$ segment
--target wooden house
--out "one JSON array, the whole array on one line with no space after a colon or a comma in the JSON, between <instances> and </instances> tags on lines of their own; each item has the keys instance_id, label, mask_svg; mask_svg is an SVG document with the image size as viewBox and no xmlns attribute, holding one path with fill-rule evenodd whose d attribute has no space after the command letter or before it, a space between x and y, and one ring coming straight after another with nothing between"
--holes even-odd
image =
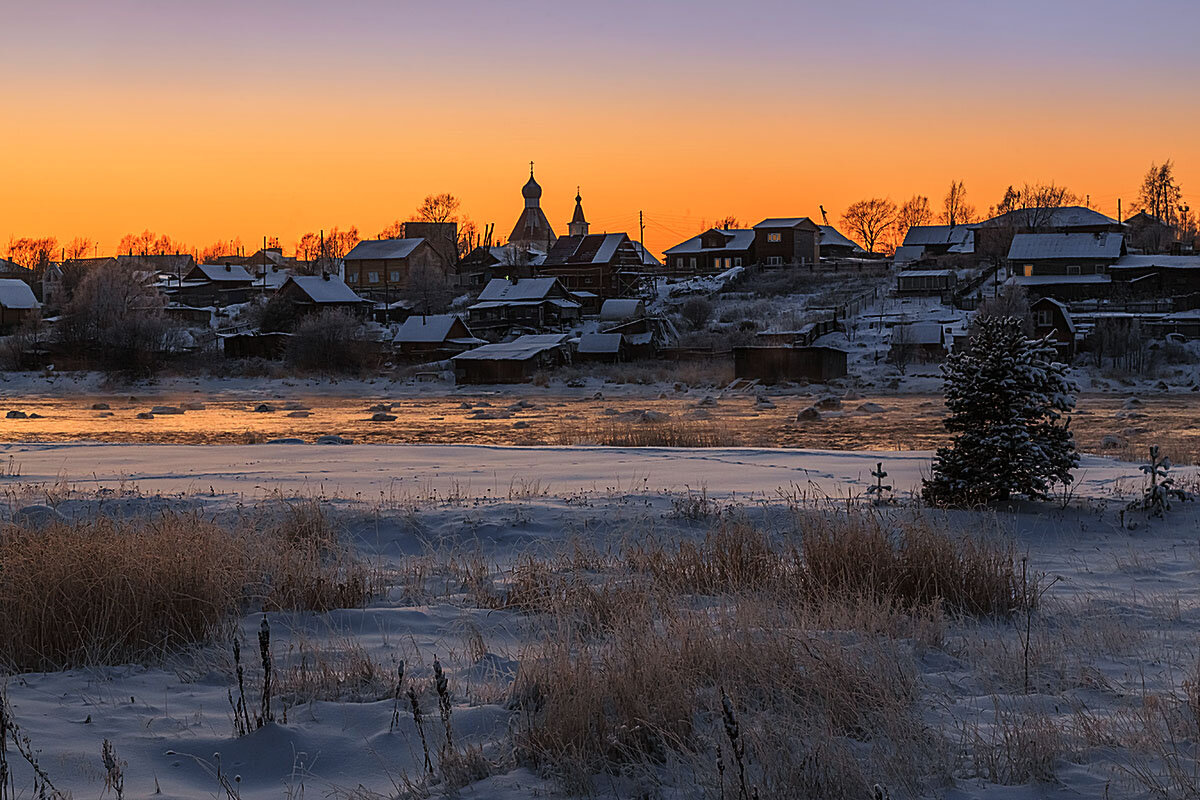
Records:
<instances>
[{"instance_id":1,"label":"wooden house","mask_svg":"<svg viewBox=\"0 0 1200 800\"><path fill-rule=\"evenodd\" d=\"M897 274L897 294L907 296L938 296L953 292L957 284L957 271L950 269L935 270L925 269L903 270Z\"/></svg>"},{"instance_id":2,"label":"wooden house","mask_svg":"<svg viewBox=\"0 0 1200 800\"><path fill-rule=\"evenodd\" d=\"M818 262L820 255L819 247L821 228L808 217L793 218L768 218L753 226L755 263L766 266L812 266Z\"/></svg>"},{"instance_id":3,"label":"wooden house","mask_svg":"<svg viewBox=\"0 0 1200 800\"><path fill-rule=\"evenodd\" d=\"M289 303L297 315L312 313L328 310L341 310L356 316L366 315L371 303L360 297L337 275L324 274L322 275L294 275L289 277L277 292L277 296Z\"/></svg>"},{"instance_id":4,"label":"wooden house","mask_svg":"<svg viewBox=\"0 0 1200 800\"><path fill-rule=\"evenodd\" d=\"M755 230L719 229L714 228L670 248L664 252L666 273L675 277L695 275L717 274L734 267L750 266L754 261Z\"/></svg>"},{"instance_id":5,"label":"wooden house","mask_svg":"<svg viewBox=\"0 0 1200 800\"><path fill-rule=\"evenodd\" d=\"M543 262L536 270L538 276L549 276L559 279L569 291L581 290L591 292L602 298L625 296L636 293L646 272L641 254L626 233L569 235L558 238Z\"/></svg>"},{"instance_id":6,"label":"wooden house","mask_svg":"<svg viewBox=\"0 0 1200 800\"><path fill-rule=\"evenodd\" d=\"M487 343L473 335L462 319L458 315L442 314L438 315L414 315L407 318L401 325L393 340L396 350L403 355L412 358L432 359L448 357Z\"/></svg>"},{"instance_id":7,"label":"wooden house","mask_svg":"<svg viewBox=\"0 0 1200 800\"><path fill-rule=\"evenodd\" d=\"M1058 233L1019 233L1014 236L1007 255L1008 262L1013 273L1028 277L1047 275L1084 275L1103 274L1109 266L1117 262L1126 252L1123 234L1111 232L1082 233L1078 232Z\"/></svg>"},{"instance_id":8,"label":"wooden house","mask_svg":"<svg viewBox=\"0 0 1200 800\"><path fill-rule=\"evenodd\" d=\"M847 352L835 348L816 346L803 347L783 346L750 346L733 348L736 378L756 379L764 383L777 383L786 381L821 383L847 376Z\"/></svg>"},{"instance_id":9,"label":"wooden house","mask_svg":"<svg viewBox=\"0 0 1200 800\"><path fill-rule=\"evenodd\" d=\"M1051 297L1041 297L1030 304L1030 310L1033 320L1035 337L1039 338L1048 337L1065 363L1072 363L1076 350L1076 328L1070 312L1064 303Z\"/></svg>"},{"instance_id":10,"label":"wooden house","mask_svg":"<svg viewBox=\"0 0 1200 800\"><path fill-rule=\"evenodd\" d=\"M550 327L559 327L580 317L581 305L555 277L539 277L510 281L499 277L490 281L473 304L467 309L472 329L501 331L513 328L540 330Z\"/></svg>"},{"instance_id":11,"label":"wooden house","mask_svg":"<svg viewBox=\"0 0 1200 800\"><path fill-rule=\"evenodd\" d=\"M422 238L362 240L342 259L345 283L365 298L389 302L410 286L410 276L420 270L431 269L444 276L452 276L454 262L448 260L429 240Z\"/></svg>"},{"instance_id":12,"label":"wooden house","mask_svg":"<svg viewBox=\"0 0 1200 800\"><path fill-rule=\"evenodd\" d=\"M488 384L521 383L529 381L536 371L561 365L569 359L566 334L544 334L540 335L523 335L510 342L486 345L452 356L457 384Z\"/></svg>"}]
</instances>

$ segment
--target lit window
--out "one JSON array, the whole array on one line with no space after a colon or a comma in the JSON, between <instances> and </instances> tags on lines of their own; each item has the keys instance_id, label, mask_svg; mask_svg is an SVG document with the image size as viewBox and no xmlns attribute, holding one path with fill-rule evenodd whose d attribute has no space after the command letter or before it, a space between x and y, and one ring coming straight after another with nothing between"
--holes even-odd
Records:
<instances>
[{"instance_id":1,"label":"lit window","mask_svg":"<svg viewBox=\"0 0 1200 800\"><path fill-rule=\"evenodd\" d=\"M1033 264L1025 264L1023 269L1025 277L1031 277L1033 274Z\"/></svg>"},{"instance_id":2,"label":"lit window","mask_svg":"<svg viewBox=\"0 0 1200 800\"><path fill-rule=\"evenodd\" d=\"M768 243L780 243L782 240L782 234L778 232L773 233L768 233L767 238Z\"/></svg>"}]
</instances>

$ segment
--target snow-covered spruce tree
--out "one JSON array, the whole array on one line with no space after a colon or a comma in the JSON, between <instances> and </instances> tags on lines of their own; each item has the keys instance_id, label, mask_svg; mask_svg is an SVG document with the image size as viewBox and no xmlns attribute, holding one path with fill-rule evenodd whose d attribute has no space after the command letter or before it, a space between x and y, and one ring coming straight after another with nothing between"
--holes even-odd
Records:
<instances>
[{"instance_id":1,"label":"snow-covered spruce tree","mask_svg":"<svg viewBox=\"0 0 1200 800\"><path fill-rule=\"evenodd\" d=\"M1020 320L1014 317L991 317L980 320L967 350L950 356L943 366L945 403L950 414L943 424L954 436L951 446L939 448L932 465L932 476L923 483L923 497L929 504L964 505L1009 499L1013 494L1043 500L1053 484L1067 482L1079 459L1065 414L1075 407L1074 386L1066 377L1066 366L1056 361L1053 345L1047 340L1027 340Z\"/></svg>"}]
</instances>

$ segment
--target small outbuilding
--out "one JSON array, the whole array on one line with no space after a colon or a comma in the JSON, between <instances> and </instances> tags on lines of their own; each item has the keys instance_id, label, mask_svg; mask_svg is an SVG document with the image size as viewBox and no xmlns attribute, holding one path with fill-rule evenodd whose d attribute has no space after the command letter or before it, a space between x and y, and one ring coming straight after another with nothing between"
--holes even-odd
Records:
<instances>
[{"instance_id":1,"label":"small outbuilding","mask_svg":"<svg viewBox=\"0 0 1200 800\"><path fill-rule=\"evenodd\" d=\"M0 282L0 330L7 330L19 326L39 309L40 305L30 286L25 281L15 278L2 278Z\"/></svg>"},{"instance_id":2,"label":"small outbuilding","mask_svg":"<svg viewBox=\"0 0 1200 800\"><path fill-rule=\"evenodd\" d=\"M414 315L407 318L401 326L393 340L397 350L403 355L416 358L433 358L451 356L487 343L486 341L475 337L459 316L448 314L438 315Z\"/></svg>"},{"instance_id":3,"label":"small outbuilding","mask_svg":"<svg viewBox=\"0 0 1200 800\"><path fill-rule=\"evenodd\" d=\"M1074 358L1076 350L1076 328L1068 307L1060 301L1050 297L1041 297L1029 305L1033 320L1035 337L1039 338L1048 337L1055 347L1060 358L1069 364Z\"/></svg>"},{"instance_id":4,"label":"small outbuilding","mask_svg":"<svg viewBox=\"0 0 1200 800\"><path fill-rule=\"evenodd\" d=\"M541 334L537 335L523 335L510 342L485 345L453 356L456 384L495 384L528 382L537 370L559 366L568 360L567 334Z\"/></svg>"},{"instance_id":5,"label":"small outbuilding","mask_svg":"<svg viewBox=\"0 0 1200 800\"><path fill-rule=\"evenodd\" d=\"M764 383L793 382L803 381L821 383L847 376L847 353L840 349L819 346L803 347L775 346L749 346L733 348L735 376L740 379L756 379Z\"/></svg>"},{"instance_id":6,"label":"small outbuilding","mask_svg":"<svg viewBox=\"0 0 1200 800\"><path fill-rule=\"evenodd\" d=\"M622 360L626 354L626 348L624 337L619 333L589 333L581 335L577 349L577 355L581 361L613 362Z\"/></svg>"},{"instance_id":7,"label":"small outbuilding","mask_svg":"<svg viewBox=\"0 0 1200 800\"><path fill-rule=\"evenodd\" d=\"M948 354L945 331L940 323L914 323L898 324L892 328L889 355L889 360L897 364L913 362L934 362L943 360Z\"/></svg>"}]
</instances>

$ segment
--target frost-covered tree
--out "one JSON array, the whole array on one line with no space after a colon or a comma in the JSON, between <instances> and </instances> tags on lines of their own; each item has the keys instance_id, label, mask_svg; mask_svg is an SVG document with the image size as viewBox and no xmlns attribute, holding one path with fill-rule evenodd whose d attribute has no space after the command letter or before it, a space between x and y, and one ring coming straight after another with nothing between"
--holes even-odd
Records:
<instances>
[{"instance_id":1,"label":"frost-covered tree","mask_svg":"<svg viewBox=\"0 0 1200 800\"><path fill-rule=\"evenodd\" d=\"M1074 385L1066 376L1066 366L1055 361L1055 347L1047 340L1027 340L1020 320L1013 317L990 317L980 322L966 351L952 355L943 367L946 405L950 415L943 424L955 436L950 446L937 449L930 478L924 481L923 496L927 502L946 505L961 505L1009 499L1013 494L1043 500L1054 483L1069 483L1071 470L1079 463L1067 415L1075 406Z\"/></svg>"}]
</instances>

